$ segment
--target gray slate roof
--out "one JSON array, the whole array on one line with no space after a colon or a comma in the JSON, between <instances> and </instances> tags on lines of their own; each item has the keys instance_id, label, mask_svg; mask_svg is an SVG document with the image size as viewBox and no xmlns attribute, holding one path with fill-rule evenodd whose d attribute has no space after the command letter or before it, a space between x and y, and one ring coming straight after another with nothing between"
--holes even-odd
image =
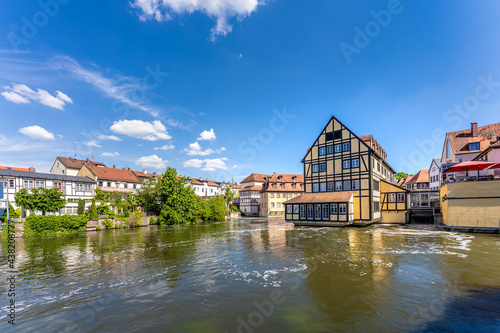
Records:
<instances>
[{"instance_id":1,"label":"gray slate roof","mask_svg":"<svg viewBox=\"0 0 500 333\"><path fill-rule=\"evenodd\" d=\"M13 170L5 169L0 169L0 176L20 177L27 178L41 179L56 180L76 182L91 183L95 183L94 180L87 177L72 176L64 175L60 175L48 173L30 172Z\"/></svg>"}]
</instances>

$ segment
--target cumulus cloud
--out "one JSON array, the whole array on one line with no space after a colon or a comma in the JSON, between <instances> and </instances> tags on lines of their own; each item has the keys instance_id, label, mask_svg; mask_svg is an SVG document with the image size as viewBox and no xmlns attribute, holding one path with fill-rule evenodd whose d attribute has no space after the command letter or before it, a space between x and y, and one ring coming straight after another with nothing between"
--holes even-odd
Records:
<instances>
[{"instance_id":1,"label":"cumulus cloud","mask_svg":"<svg viewBox=\"0 0 500 333\"><path fill-rule=\"evenodd\" d=\"M34 139L43 140L55 140L55 138L54 134L37 125L33 125L35 126L30 126L24 127L19 129L18 132L22 134L30 137Z\"/></svg>"},{"instance_id":2,"label":"cumulus cloud","mask_svg":"<svg viewBox=\"0 0 500 333\"><path fill-rule=\"evenodd\" d=\"M168 134L165 126L158 120L152 122L148 122L140 120L121 120L114 122L110 129L114 133L126 135L131 137L150 141L165 140L169 140L173 138Z\"/></svg>"},{"instance_id":3,"label":"cumulus cloud","mask_svg":"<svg viewBox=\"0 0 500 333\"><path fill-rule=\"evenodd\" d=\"M201 141L203 140L212 141L216 139L216 136L213 129L209 130L211 131L204 130L206 131L203 131L197 139L197 140Z\"/></svg>"},{"instance_id":4,"label":"cumulus cloud","mask_svg":"<svg viewBox=\"0 0 500 333\"><path fill-rule=\"evenodd\" d=\"M192 159L185 162L183 164L184 167L199 168L201 168L201 170L208 171L215 171L218 169L223 170L227 170L227 166L226 164L227 158L219 158L217 159L203 159L205 160L197 159Z\"/></svg>"},{"instance_id":5,"label":"cumulus cloud","mask_svg":"<svg viewBox=\"0 0 500 333\"><path fill-rule=\"evenodd\" d=\"M145 168L150 167L158 169L163 169L167 167L168 161L161 158L156 155L152 155L148 156L144 156L140 158L136 161L136 164L141 166Z\"/></svg>"},{"instance_id":6,"label":"cumulus cloud","mask_svg":"<svg viewBox=\"0 0 500 333\"><path fill-rule=\"evenodd\" d=\"M103 147L99 145L96 140L91 140L89 141L83 143L83 144L90 147L99 147L97 148Z\"/></svg>"},{"instance_id":7,"label":"cumulus cloud","mask_svg":"<svg viewBox=\"0 0 500 333\"><path fill-rule=\"evenodd\" d=\"M175 146L171 143L168 144L160 147L155 147L154 150L171 150L175 148Z\"/></svg>"},{"instance_id":8,"label":"cumulus cloud","mask_svg":"<svg viewBox=\"0 0 500 333\"><path fill-rule=\"evenodd\" d=\"M119 156L119 153L117 152L111 153L105 152L101 154L101 156L110 157L115 157Z\"/></svg>"},{"instance_id":9,"label":"cumulus cloud","mask_svg":"<svg viewBox=\"0 0 500 333\"><path fill-rule=\"evenodd\" d=\"M95 137L100 140L107 140L118 141L122 141L122 139L114 135L108 135L100 134L96 134Z\"/></svg>"},{"instance_id":10,"label":"cumulus cloud","mask_svg":"<svg viewBox=\"0 0 500 333\"><path fill-rule=\"evenodd\" d=\"M185 148L184 151L187 152L187 155L194 156L198 155L201 156L205 156L210 155L214 153L215 152L211 149L202 150L202 149L198 142L193 142L195 143L189 144L189 148Z\"/></svg>"},{"instance_id":11,"label":"cumulus cloud","mask_svg":"<svg viewBox=\"0 0 500 333\"><path fill-rule=\"evenodd\" d=\"M240 20L248 16L253 12L256 11L258 6L265 4L265 0L237 0L233 1L223 0L132 0L130 3L132 7L138 9L140 19L144 21L150 19L161 21L172 20L174 15L190 14L194 12L200 12L217 21L216 25L212 28L210 37L212 41L216 40L218 36L224 36L232 31L232 26L229 22L230 19L236 17Z\"/></svg>"},{"instance_id":12,"label":"cumulus cloud","mask_svg":"<svg viewBox=\"0 0 500 333\"><path fill-rule=\"evenodd\" d=\"M13 83L9 86L4 87L5 91L0 94L8 101L18 104L23 104L30 103L31 100L47 106L61 110L63 110L66 103L73 103L73 101L65 94L60 91L56 91L56 96L51 95L50 93L42 89L38 89L35 91L23 84Z\"/></svg>"}]
</instances>

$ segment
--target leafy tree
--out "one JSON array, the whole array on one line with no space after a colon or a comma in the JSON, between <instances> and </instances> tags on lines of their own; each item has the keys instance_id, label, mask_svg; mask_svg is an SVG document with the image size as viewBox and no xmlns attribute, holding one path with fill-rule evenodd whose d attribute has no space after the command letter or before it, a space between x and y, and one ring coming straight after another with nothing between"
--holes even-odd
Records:
<instances>
[{"instance_id":1,"label":"leafy tree","mask_svg":"<svg viewBox=\"0 0 500 333\"><path fill-rule=\"evenodd\" d=\"M225 203L229 210L230 203L234 200L235 196L236 198L236 194L235 192L232 188L228 187L227 187L223 196L224 200Z\"/></svg>"},{"instance_id":2,"label":"leafy tree","mask_svg":"<svg viewBox=\"0 0 500 333\"><path fill-rule=\"evenodd\" d=\"M168 167L158 181L157 185L159 201L162 205L160 214L158 219L162 225L167 224L188 224L196 222L198 206L196 196L192 187L186 186L184 178L177 178L177 172L174 168Z\"/></svg>"},{"instance_id":3,"label":"leafy tree","mask_svg":"<svg viewBox=\"0 0 500 333\"><path fill-rule=\"evenodd\" d=\"M9 214L9 218L18 218L21 216L21 212L18 208L16 211L10 203L8 208ZM2 217L0 217L0 219L4 222L5 222L7 218L7 209Z\"/></svg>"},{"instance_id":4,"label":"leafy tree","mask_svg":"<svg viewBox=\"0 0 500 333\"><path fill-rule=\"evenodd\" d=\"M85 211L85 201L81 199L78 202L77 214L80 215L84 215Z\"/></svg>"},{"instance_id":5,"label":"leafy tree","mask_svg":"<svg viewBox=\"0 0 500 333\"><path fill-rule=\"evenodd\" d=\"M222 195L217 197L214 197L204 201L202 206L200 209L200 216L203 220L208 221L223 221L225 217L227 209L225 199Z\"/></svg>"},{"instance_id":6,"label":"leafy tree","mask_svg":"<svg viewBox=\"0 0 500 333\"><path fill-rule=\"evenodd\" d=\"M157 204L159 197L156 181L151 179L143 182L142 186L137 190L137 194L135 196L136 201L138 205L144 208L146 212L150 212L159 213L158 205Z\"/></svg>"},{"instance_id":7,"label":"leafy tree","mask_svg":"<svg viewBox=\"0 0 500 333\"><path fill-rule=\"evenodd\" d=\"M60 209L64 207L66 202L60 190L56 188L51 189L41 188L33 188L30 193L25 189L20 190L15 196L15 200L17 205L31 211L41 211L43 216L48 212L56 212Z\"/></svg>"},{"instance_id":8,"label":"leafy tree","mask_svg":"<svg viewBox=\"0 0 500 333\"><path fill-rule=\"evenodd\" d=\"M398 183L401 179L408 177L408 174L403 172L400 172L396 174L395 177Z\"/></svg>"},{"instance_id":9,"label":"leafy tree","mask_svg":"<svg viewBox=\"0 0 500 333\"><path fill-rule=\"evenodd\" d=\"M92 202L90 212L89 218L90 220L94 220L98 219L98 217L97 208L95 203L95 199L92 199Z\"/></svg>"}]
</instances>

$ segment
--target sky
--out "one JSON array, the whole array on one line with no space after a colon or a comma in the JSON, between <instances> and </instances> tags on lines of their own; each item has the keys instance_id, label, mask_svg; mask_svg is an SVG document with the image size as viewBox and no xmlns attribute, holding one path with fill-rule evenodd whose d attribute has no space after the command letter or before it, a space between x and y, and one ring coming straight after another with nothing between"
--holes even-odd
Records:
<instances>
[{"instance_id":1,"label":"sky","mask_svg":"<svg viewBox=\"0 0 500 333\"><path fill-rule=\"evenodd\" d=\"M391 1L177 0L78 1L72 0L16 1L0 2L0 165L35 168L42 172L48 172L57 156L70 156L138 170L162 172L170 165L182 175L219 180L241 180L251 173L303 173L301 160L331 117L335 116L359 136L373 134L388 154L387 161L395 170L413 173L430 166L432 158L441 157L445 132L469 128L471 122L478 122L479 126L499 122L500 92L500 2L492 0Z\"/></svg>"}]
</instances>

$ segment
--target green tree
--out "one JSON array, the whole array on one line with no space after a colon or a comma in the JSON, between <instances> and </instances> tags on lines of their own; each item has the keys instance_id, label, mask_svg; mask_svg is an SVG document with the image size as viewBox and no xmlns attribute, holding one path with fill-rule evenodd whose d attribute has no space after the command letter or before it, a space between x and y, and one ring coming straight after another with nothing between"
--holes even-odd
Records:
<instances>
[{"instance_id":1,"label":"green tree","mask_svg":"<svg viewBox=\"0 0 500 333\"><path fill-rule=\"evenodd\" d=\"M158 206L158 196L159 198L156 180L150 179L143 182L139 190L137 190L137 194L135 195L136 203L140 206L144 208L146 212L150 212L159 213Z\"/></svg>"},{"instance_id":2,"label":"green tree","mask_svg":"<svg viewBox=\"0 0 500 333\"><path fill-rule=\"evenodd\" d=\"M41 211L43 216L48 212L56 212L65 206L66 202L60 190L56 188L50 189L40 188L36 188L31 190L31 194L25 189L20 190L15 196L15 200L17 205L31 211Z\"/></svg>"},{"instance_id":3,"label":"green tree","mask_svg":"<svg viewBox=\"0 0 500 333\"><path fill-rule=\"evenodd\" d=\"M236 193L235 192L232 188L228 187L227 187L223 196L224 200L225 203L229 210L230 204L234 199L236 197Z\"/></svg>"},{"instance_id":4,"label":"green tree","mask_svg":"<svg viewBox=\"0 0 500 333\"><path fill-rule=\"evenodd\" d=\"M400 172L396 174L395 177L398 183L401 179L408 177L408 174L403 172Z\"/></svg>"},{"instance_id":5,"label":"green tree","mask_svg":"<svg viewBox=\"0 0 500 333\"><path fill-rule=\"evenodd\" d=\"M78 202L77 214L80 215L84 215L85 211L85 201L81 199Z\"/></svg>"},{"instance_id":6,"label":"green tree","mask_svg":"<svg viewBox=\"0 0 500 333\"><path fill-rule=\"evenodd\" d=\"M198 213L198 206L196 196L194 193L194 189L190 186L186 186L185 178L177 178L177 172L174 168L168 167L167 169L159 179L157 184L159 200L162 206L160 214L158 219L162 225L167 224L188 224L196 222Z\"/></svg>"},{"instance_id":7,"label":"green tree","mask_svg":"<svg viewBox=\"0 0 500 333\"><path fill-rule=\"evenodd\" d=\"M9 204L9 209L8 207L9 214L9 218L18 218L21 216L21 212L19 210L15 210L11 204ZM3 222L5 222L7 218L7 210L5 210L5 212L3 216L1 217L0 218Z\"/></svg>"},{"instance_id":8,"label":"green tree","mask_svg":"<svg viewBox=\"0 0 500 333\"><path fill-rule=\"evenodd\" d=\"M201 218L206 221L223 221L225 217L227 209L225 199L222 195L217 197L214 197L204 201L201 208L199 213Z\"/></svg>"},{"instance_id":9,"label":"green tree","mask_svg":"<svg viewBox=\"0 0 500 333\"><path fill-rule=\"evenodd\" d=\"M96 206L95 199L92 199L92 202L90 212L89 218L90 220L94 220L98 219L97 207Z\"/></svg>"}]
</instances>

